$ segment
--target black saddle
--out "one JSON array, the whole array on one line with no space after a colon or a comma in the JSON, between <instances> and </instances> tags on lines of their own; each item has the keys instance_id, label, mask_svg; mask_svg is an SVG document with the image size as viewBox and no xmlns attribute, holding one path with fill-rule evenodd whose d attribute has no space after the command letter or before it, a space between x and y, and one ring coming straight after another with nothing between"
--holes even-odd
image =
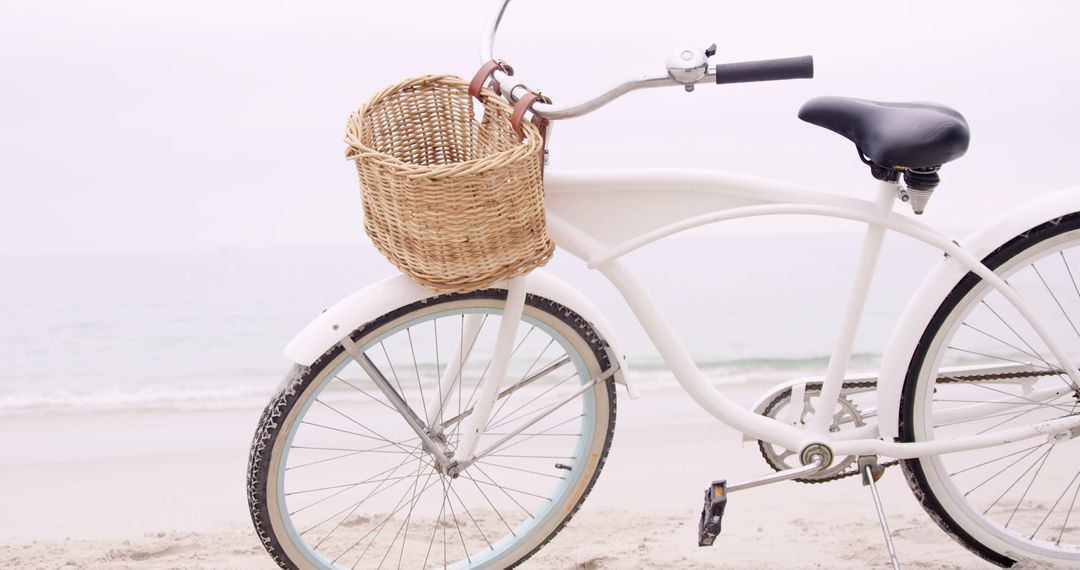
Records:
<instances>
[{"instance_id":1,"label":"black saddle","mask_svg":"<svg viewBox=\"0 0 1080 570\"><path fill-rule=\"evenodd\" d=\"M837 133L852 141L866 160L886 169L931 169L961 157L969 147L970 133L968 125L961 113L945 106L928 103L885 103L851 98L831 97L818 97L807 102L799 111L799 118Z\"/></svg>"}]
</instances>

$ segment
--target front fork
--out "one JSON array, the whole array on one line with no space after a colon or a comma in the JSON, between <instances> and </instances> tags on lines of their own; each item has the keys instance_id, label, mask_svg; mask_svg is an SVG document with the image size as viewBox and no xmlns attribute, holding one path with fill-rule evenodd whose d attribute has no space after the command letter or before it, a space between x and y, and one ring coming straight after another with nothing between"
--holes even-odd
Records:
<instances>
[{"instance_id":1,"label":"front fork","mask_svg":"<svg viewBox=\"0 0 1080 570\"><path fill-rule=\"evenodd\" d=\"M468 315L463 324L462 341L440 377L438 396L425 412L425 417L430 419L428 424L416 413L350 337L343 338L340 343L346 352L358 363L419 438L425 451L431 454L439 471L454 476L474 461L474 455L480 436L490 420L492 409L507 370L519 324L522 316L526 294L526 278L515 278L508 283L507 299L497 336L492 361L477 389L475 405L464 413L444 422L443 417L446 402L460 378L483 324L484 315L476 314ZM453 453L448 451L443 431L445 424L461 422L461 437Z\"/></svg>"},{"instance_id":2,"label":"front fork","mask_svg":"<svg viewBox=\"0 0 1080 570\"><path fill-rule=\"evenodd\" d=\"M506 373L523 311L526 295L526 276L510 280L507 286L507 298L495 343L493 357L490 367L477 388L477 401L470 414L463 420L460 439L454 455L455 462L462 463L470 462L476 450L480 435L487 426L495 400Z\"/></svg>"}]
</instances>

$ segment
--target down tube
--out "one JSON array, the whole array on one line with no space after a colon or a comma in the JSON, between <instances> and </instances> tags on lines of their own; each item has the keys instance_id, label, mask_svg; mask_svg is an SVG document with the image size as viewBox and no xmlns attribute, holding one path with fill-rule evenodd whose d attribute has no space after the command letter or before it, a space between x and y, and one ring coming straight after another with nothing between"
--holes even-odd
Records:
<instances>
[{"instance_id":1,"label":"down tube","mask_svg":"<svg viewBox=\"0 0 1080 570\"><path fill-rule=\"evenodd\" d=\"M814 442L809 433L794 427L754 413L738 404L714 388L709 384L659 308L652 300L637 279L621 261L615 259L598 270L618 289L684 390L694 399L696 403L719 420L750 436L777 444L789 449L800 450Z\"/></svg>"}]
</instances>

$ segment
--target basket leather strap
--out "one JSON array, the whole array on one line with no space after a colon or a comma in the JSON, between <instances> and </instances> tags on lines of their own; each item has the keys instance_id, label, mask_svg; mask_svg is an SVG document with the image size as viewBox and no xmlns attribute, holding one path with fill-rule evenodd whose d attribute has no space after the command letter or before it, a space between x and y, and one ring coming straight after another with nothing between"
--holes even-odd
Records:
<instances>
[{"instance_id":1,"label":"basket leather strap","mask_svg":"<svg viewBox=\"0 0 1080 570\"><path fill-rule=\"evenodd\" d=\"M511 118L511 124L516 133L520 136L524 136L521 127L521 123L525 114L535 102L550 103L550 99L543 95L535 92L529 91L519 99L514 108ZM546 138L546 132L549 121L534 114L532 120L539 130L542 138Z\"/></svg>"},{"instance_id":2,"label":"basket leather strap","mask_svg":"<svg viewBox=\"0 0 1080 570\"><path fill-rule=\"evenodd\" d=\"M469 94L475 98L480 99L480 94L484 85L491 77L494 72L498 70L503 72L510 76L514 76L514 71L512 67L501 60L493 59L484 64L477 72L472 79L469 86ZM497 82L492 82L492 88L496 93L501 94L499 87Z\"/></svg>"}]
</instances>

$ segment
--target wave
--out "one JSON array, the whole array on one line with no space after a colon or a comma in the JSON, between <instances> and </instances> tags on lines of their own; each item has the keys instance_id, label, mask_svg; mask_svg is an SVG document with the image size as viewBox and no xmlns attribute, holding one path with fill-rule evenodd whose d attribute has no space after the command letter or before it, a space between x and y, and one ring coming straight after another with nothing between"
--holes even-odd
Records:
<instances>
[{"instance_id":1,"label":"wave","mask_svg":"<svg viewBox=\"0 0 1080 570\"><path fill-rule=\"evenodd\" d=\"M233 387L192 389L188 388L165 388L153 387L130 389L115 388L82 393L65 390L0 395L0 413L69 412L95 412L161 410L220 410L258 407L264 405L269 398L275 384L269 384L264 387Z\"/></svg>"},{"instance_id":2,"label":"wave","mask_svg":"<svg viewBox=\"0 0 1080 570\"><path fill-rule=\"evenodd\" d=\"M68 389L0 394L0 413L97 412L160 410L195 411L203 410L258 409L265 405L278 385L278 380L267 374L265 383L247 374L241 382L236 377L222 378L215 382L198 386L162 385L139 387L113 387L99 390L77 391ZM828 361L828 356L792 357L752 357L731 359L699 360L698 366L709 382L717 386L778 383L792 378L822 374ZM629 364L631 380L639 390L648 391L668 389L678 386L674 377L663 361L657 358L632 359ZM878 362L879 354L862 353L852 356L852 369L869 368ZM426 385L435 386L435 367L421 364Z\"/></svg>"}]
</instances>

